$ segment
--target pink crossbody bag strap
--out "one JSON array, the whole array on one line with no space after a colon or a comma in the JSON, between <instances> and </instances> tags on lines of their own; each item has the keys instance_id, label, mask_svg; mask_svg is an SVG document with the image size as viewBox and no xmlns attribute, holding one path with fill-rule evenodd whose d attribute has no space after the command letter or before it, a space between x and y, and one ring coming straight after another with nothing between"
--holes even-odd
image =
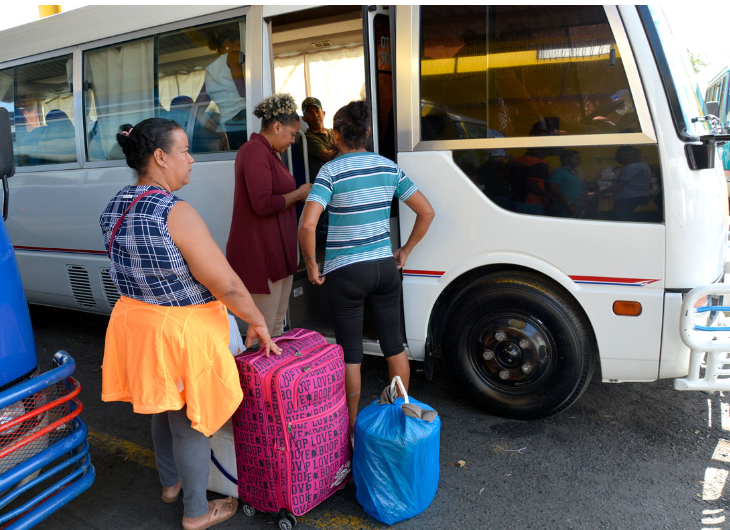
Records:
<instances>
[{"instance_id":1,"label":"pink crossbody bag strap","mask_svg":"<svg viewBox=\"0 0 730 530\"><path fill-rule=\"evenodd\" d=\"M115 239L117 233L125 217L132 207L141 199L146 196L153 194L163 194L169 196L171 195L165 191L157 190L150 190L143 193L136 197L125 211L120 217L113 228L107 253L111 259L111 253L112 245Z\"/></svg>"}]
</instances>

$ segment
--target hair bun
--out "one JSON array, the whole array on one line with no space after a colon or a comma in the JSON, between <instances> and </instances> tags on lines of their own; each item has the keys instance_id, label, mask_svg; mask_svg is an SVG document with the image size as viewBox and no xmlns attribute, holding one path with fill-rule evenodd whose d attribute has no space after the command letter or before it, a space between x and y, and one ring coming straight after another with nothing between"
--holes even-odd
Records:
<instances>
[{"instance_id":1,"label":"hair bun","mask_svg":"<svg viewBox=\"0 0 730 530\"><path fill-rule=\"evenodd\" d=\"M278 116L290 115L296 112L297 108L296 102L290 94L286 93L277 93L269 96L261 101L255 108L253 112L256 117L265 121L269 120Z\"/></svg>"}]
</instances>

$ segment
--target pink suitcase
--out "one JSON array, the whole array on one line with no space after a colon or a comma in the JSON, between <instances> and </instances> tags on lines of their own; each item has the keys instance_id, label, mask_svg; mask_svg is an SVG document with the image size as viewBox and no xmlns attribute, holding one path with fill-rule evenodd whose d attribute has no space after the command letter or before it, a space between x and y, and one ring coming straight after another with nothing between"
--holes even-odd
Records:
<instances>
[{"instance_id":1,"label":"pink suitcase","mask_svg":"<svg viewBox=\"0 0 730 530\"><path fill-rule=\"evenodd\" d=\"M342 487L351 477L351 450L348 433L349 424L345 388L345 366L342 348L337 345L328 345L320 333L301 329L294 329L275 340L282 349L281 356L272 355L268 358L258 352L240 354L235 358L245 399L233 417L233 427L238 479L238 491L246 515L253 515L255 509L267 512L279 512L283 519L286 510L298 516L308 512Z\"/></svg>"}]
</instances>

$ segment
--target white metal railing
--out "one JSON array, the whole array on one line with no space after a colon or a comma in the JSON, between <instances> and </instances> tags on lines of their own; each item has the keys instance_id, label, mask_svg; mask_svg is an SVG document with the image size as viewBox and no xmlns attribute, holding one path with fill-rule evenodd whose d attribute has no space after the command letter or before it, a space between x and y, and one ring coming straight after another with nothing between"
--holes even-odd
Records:
<instances>
[{"instance_id":1,"label":"white metal railing","mask_svg":"<svg viewBox=\"0 0 730 530\"><path fill-rule=\"evenodd\" d=\"M683 341L690 349L690 362L688 375L684 378L676 379L674 387L678 390L697 390L709 392L720 391L730 391L730 321L724 312L730 312L730 306L711 305L714 298L721 296L730 296L730 284L714 284L695 288L685 295L682 305L680 320L680 334ZM698 316L707 313L716 316L711 323L697 324ZM695 307L704 297L708 297L709 304Z\"/></svg>"}]
</instances>

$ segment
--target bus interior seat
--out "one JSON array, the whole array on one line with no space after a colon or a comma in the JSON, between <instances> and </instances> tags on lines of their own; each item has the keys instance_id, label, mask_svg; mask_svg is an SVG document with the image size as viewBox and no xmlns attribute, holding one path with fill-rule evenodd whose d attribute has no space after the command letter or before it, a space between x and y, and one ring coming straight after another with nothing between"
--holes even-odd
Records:
<instances>
[{"instance_id":1,"label":"bus interior seat","mask_svg":"<svg viewBox=\"0 0 730 530\"><path fill-rule=\"evenodd\" d=\"M165 118L176 122L187 132L188 123L190 119L192 108L194 102L192 98L188 96L180 95L173 98L170 104L170 110L164 113Z\"/></svg>"},{"instance_id":2,"label":"bus interior seat","mask_svg":"<svg viewBox=\"0 0 730 530\"><path fill-rule=\"evenodd\" d=\"M192 132L192 138L190 142L191 152L196 153L201 153L216 152L220 151L220 143L221 139L213 132L205 128L203 120L211 120L218 124L220 120L217 112L212 113L207 110L208 102L204 102L204 104L194 104L192 116L195 116L192 128L186 129ZM217 120L215 115L218 115Z\"/></svg>"},{"instance_id":3,"label":"bus interior seat","mask_svg":"<svg viewBox=\"0 0 730 530\"><path fill-rule=\"evenodd\" d=\"M67 163L76 161L76 149L74 125L68 117L65 112L58 109L53 109L45 117L46 125L43 129L43 133L38 144L38 155L39 163Z\"/></svg>"},{"instance_id":4,"label":"bus interior seat","mask_svg":"<svg viewBox=\"0 0 730 530\"><path fill-rule=\"evenodd\" d=\"M89 157L91 161L106 159L101 139L99 127L99 120L90 122L88 128L88 143Z\"/></svg>"}]
</instances>

